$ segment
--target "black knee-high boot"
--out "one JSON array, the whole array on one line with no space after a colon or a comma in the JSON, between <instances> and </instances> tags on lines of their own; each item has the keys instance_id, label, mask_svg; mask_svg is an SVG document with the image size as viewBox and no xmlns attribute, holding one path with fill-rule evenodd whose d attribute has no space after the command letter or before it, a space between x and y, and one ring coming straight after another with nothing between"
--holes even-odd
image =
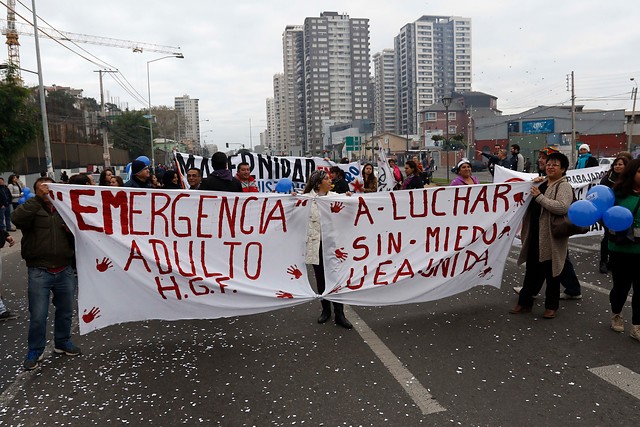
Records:
<instances>
[{"instance_id":1,"label":"black knee-high boot","mask_svg":"<svg viewBox=\"0 0 640 427\"><path fill-rule=\"evenodd\" d=\"M322 301L321 299L322 310L321 314L318 319L318 323L322 324L326 322L330 319L331 315L331 302L323 299Z\"/></svg>"},{"instance_id":2,"label":"black knee-high boot","mask_svg":"<svg viewBox=\"0 0 640 427\"><path fill-rule=\"evenodd\" d=\"M344 314L344 308L343 304L339 303L334 303L335 319L335 323L340 326L341 326L347 329L352 329L353 325L347 320Z\"/></svg>"}]
</instances>

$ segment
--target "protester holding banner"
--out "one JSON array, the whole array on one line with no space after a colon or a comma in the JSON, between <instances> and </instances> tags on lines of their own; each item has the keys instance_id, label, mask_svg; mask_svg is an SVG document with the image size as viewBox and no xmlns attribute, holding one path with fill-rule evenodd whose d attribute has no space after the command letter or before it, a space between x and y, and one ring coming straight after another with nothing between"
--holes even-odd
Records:
<instances>
[{"instance_id":1,"label":"protester holding banner","mask_svg":"<svg viewBox=\"0 0 640 427\"><path fill-rule=\"evenodd\" d=\"M363 168L362 172L364 187L364 193L377 192L378 188L377 178L374 173L374 169L372 163L366 163Z\"/></svg>"},{"instance_id":2,"label":"protester holding banner","mask_svg":"<svg viewBox=\"0 0 640 427\"><path fill-rule=\"evenodd\" d=\"M415 162L409 159L405 164L404 168L406 177L402 185L403 190L409 189L413 189L424 188L424 183L421 177L418 172L418 168Z\"/></svg>"},{"instance_id":3,"label":"protester holding banner","mask_svg":"<svg viewBox=\"0 0 640 427\"><path fill-rule=\"evenodd\" d=\"M479 183L477 179L472 175L472 168L471 164L469 160L464 158L456 165L456 172L458 176L450 182L450 186L473 185Z\"/></svg>"},{"instance_id":4,"label":"protester holding banner","mask_svg":"<svg viewBox=\"0 0 640 427\"><path fill-rule=\"evenodd\" d=\"M627 164L613 188L616 197L615 201L616 205L625 207L636 214L632 221L634 241L629 240L626 244L609 241L608 245L613 285L609 295L612 315L611 328L618 332L624 332L624 324L621 313L631 288L633 288L632 303L632 327L630 337L640 341L640 276L637 271L640 263L640 211L636 208L640 201L640 159L634 159Z\"/></svg>"},{"instance_id":5,"label":"protester holding banner","mask_svg":"<svg viewBox=\"0 0 640 427\"><path fill-rule=\"evenodd\" d=\"M45 348L50 296L53 295L53 303L55 307L54 338L54 353L78 356L82 351L73 344L70 338L77 279L72 265L74 261L74 249L69 230L50 200L48 184L54 182L49 177L41 177L34 182L35 197L28 199L12 213L12 222L22 231L21 254L26 263L28 271L28 293L29 313L28 352L23 365L25 370L33 370L39 366Z\"/></svg>"},{"instance_id":6,"label":"protester holding banner","mask_svg":"<svg viewBox=\"0 0 640 427\"><path fill-rule=\"evenodd\" d=\"M179 178L177 174L174 170L166 170L162 177L162 189L182 189L181 184L180 186Z\"/></svg>"},{"instance_id":7,"label":"protester holding banner","mask_svg":"<svg viewBox=\"0 0 640 427\"><path fill-rule=\"evenodd\" d=\"M227 169L228 159L225 153L221 152L215 152L212 157L212 165L214 170L206 179L202 181L199 187L200 190L231 192L243 192L242 185L239 180L232 175L231 171Z\"/></svg>"},{"instance_id":8,"label":"protester holding banner","mask_svg":"<svg viewBox=\"0 0 640 427\"><path fill-rule=\"evenodd\" d=\"M148 166L142 161L135 159L131 164L130 175L130 179L125 183L124 187L141 188L151 188L152 186L150 180L151 173Z\"/></svg>"},{"instance_id":9,"label":"protester holding banner","mask_svg":"<svg viewBox=\"0 0 640 427\"><path fill-rule=\"evenodd\" d=\"M113 176L113 172L110 168L106 168L100 173L98 185L103 186L110 186L111 184L111 177Z\"/></svg>"},{"instance_id":10,"label":"protester holding banner","mask_svg":"<svg viewBox=\"0 0 640 427\"><path fill-rule=\"evenodd\" d=\"M202 181L202 174L199 168L192 167L186 171L187 181L189 185L188 190L198 190Z\"/></svg>"},{"instance_id":11,"label":"protester holding banner","mask_svg":"<svg viewBox=\"0 0 640 427\"><path fill-rule=\"evenodd\" d=\"M551 235L551 223L552 215L566 215L573 200L573 190L566 178L566 172L569 166L569 159L562 153L553 153L548 156L546 166L547 179L536 178L536 182L542 181L540 186L532 186L531 191L533 198L524 216L521 233L522 239L522 247L518 261L519 265L526 262L526 267L523 287L519 294L518 304L509 312L515 314L530 312L532 308L534 296L538 294L546 279L545 311L542 317L548 319L554 319L559 306L560 282L559 277L565 263L568 247L568 236Z\"/></svg>"},{"instance_id":12,"label":"protester holding banner","mask_svg":"<svg viewBox=\"0 0 640 427\"><path fill-rule=\"evenodd\" d=\"M349 191L349 185L346 180L345 172L341 168L337 166L332 166L329 170L330 176L333 186L332 191L339 194L343 194Z\"/></svg>"},{"instance_id":13,"label":"protester holding banner","mask_svg":"<svg viewBox=\"0 0 640 427\"><path fill-rule=\"evenodd\" d=\"M612 189L614 185L627 164L632 160L630 153L626 152L622 153L619 153L613 162L610 170L605 174L600 182L600 185L604 185ZM599 269L600 273L607 274L609 270L608 264L609 260L608 247L608 229L604 225L604 232L600 247L600 260Z\"/></svg>"},{"instance_id":14,"label":"protester holding banner","mask_svg":"<svg viewBox=\"0 0 640 427\"><path fill-rule=\"evenodd\" d=\"M565 289L560 296L560 300L577 300L582 299L581 286L576 274L575 269L569 257L569 250L567 252L565 263L559 278L561 284ZM552 153L558 153L559 151L552 147L545 147L539 150L538 159L538 172L540 176L546 176L546 163L548 155ZM514 292L519 294L522 288L523 287L518 286L513 287Z\"/></svg>"},{"instance_id":15,"label":"protester holding banner","mask_svg":"<svg viewBox=\"0 0 640 427\"><path fill-rule=\"evenodd\" d=\"M242 183L242 192L259 192L259 190L255 178L251 176L251 169L249 163L245 162L238 163L236 178Z\"/></svg>"},{"instance_id":16,"label":"protester holding banner","mask_svg":"<svg viewBox=\"0 0 640 427\"><path fill-rule=\"evenodd\" d=\"M332 180L325 170L316 170L311 175L305 187L303 193L308 194L313 197L310 212L309 225L307 231L307 238L305 262L312 265L316 279L317 286L319 294L323 294L325 290L324 262L323 264L321 233L320 213L316 201L316 197L331 195L336 195L336 193L331 191L332 185ZM345 317L343 304L334 302L335 323L347 329L352 329L352 325ZM322 310L321 314L317 321L322 324L328 321L331 316L331 301L321 300Z\"/></svg>"}]
</instances>

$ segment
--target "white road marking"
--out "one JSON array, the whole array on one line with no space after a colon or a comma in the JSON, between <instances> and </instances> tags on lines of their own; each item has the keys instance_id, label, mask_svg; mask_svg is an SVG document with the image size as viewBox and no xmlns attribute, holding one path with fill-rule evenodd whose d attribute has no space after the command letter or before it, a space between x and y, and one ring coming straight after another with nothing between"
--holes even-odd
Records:
<instances>
[{"instance_id":1,"label":"white road marking","mask_svg":"<svg viewBox=\"0 0 640 427\"><path fill-rule=\"evenodd\" d=\"M589 371L602 379L635 397L635 398L640 400L640 375L633 371L621 365L611 365L599 367L589 369Z\"/></svg>"},{"instance_id":2,"label":"white road marking","mask_svg":"<svg viewBox=\"0 0 640 427\"><path fill-rule=\"evenodd\" d=\"M439 404L418 380L399 360L392 352L363 320L350 307L346 306L344 311L348 311L348 316L353 320L354 328L389 371L396 380L403 388L425 415L445 411L447 410Z\"/></svg>"}]
</instances>

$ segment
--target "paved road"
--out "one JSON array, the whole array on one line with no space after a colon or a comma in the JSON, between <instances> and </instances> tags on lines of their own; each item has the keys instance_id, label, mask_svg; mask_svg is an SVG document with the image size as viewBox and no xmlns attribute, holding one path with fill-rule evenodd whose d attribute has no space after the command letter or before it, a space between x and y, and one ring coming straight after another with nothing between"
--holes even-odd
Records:
<instances>
[{"instance_id":1,"label":"paved road","mask_svg":"<svg viewBox=\"0 0 640 427\"><path fill-rule=\"evenodd\" d=\"M517 300L511 288L522 281L523 272L512 260L518 255L515 246L506 265L502 289L480 288L436 302L386 307L351 307L347 314L357 327L349 332L332 324L315 324L319 303L257 315L226 319L167 322L153 321L112 326L76 339L85 354L75 359L48 353L41 369L26 374L21 368L26 338L26 272L16 247L3 250L5 273L2 290L8 304L23 316L16 321L0 323L1 360L0 379L0 426L62 425L83 426L99 424L172 426L177 425L268 426L310 425L315 426L390 426L447 425L526 426L555 425L612 426L637 424L640 392L640 343L609 329L608 296L610 277L597 273L597 237L586 237L572 242L571 253L584 286L584 300L563 302L556 320L542 320L543 304L539 300L532 314L514 316L507 313ZM630 320L630 307L622 313Z\"/></svg>"}]
</instances>

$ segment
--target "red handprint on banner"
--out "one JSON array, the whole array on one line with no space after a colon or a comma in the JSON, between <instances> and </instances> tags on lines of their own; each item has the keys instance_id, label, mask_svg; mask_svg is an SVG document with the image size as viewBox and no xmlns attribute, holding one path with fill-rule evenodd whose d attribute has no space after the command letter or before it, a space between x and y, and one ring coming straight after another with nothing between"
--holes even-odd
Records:
<instances>
[{"instance_id":1,"label":"red handprint on banner","mask_svg":"<svg viewBox=\"0 0 640 427\"><path fill-rule=\"evenodd\" d=\"M338 213L344 208L344 204L341 202L333 202L331 206L331 212L334 213Z\"/></svg>"},{"instance_id":2,"label":"red handprint on banner","mask_svg":"<svg viewBox=\"0 0 640 427\"><path fill-rule=\"evenodd\" d=\"M499 238L503 237L504 235L508 235L511 230L510 226L506 226L502 231L498 237Z\"/></svg>"},{"instance_id":3,"label":"red handprint on banner","mask_svg":"<svg viewBox=\"0 0 640 427\"><path fill-rule=\"evenodd\" d=\"M282 291L279 291L276 295L277 298L286 299L292 299L293 297L294 296L290 293Z\"/></svg>"},{"instance_id":4,"label":"red handprint on banner","mask_svg":"<svg viewBox=\"0 0 640 427\"><path fill-rule=\"evenodd\" d=\"M100 263L98 259L96 259L96 269L100 272L104 272L108 269L113 267L113 265L110 259L106 257L105 256L101 262Z\"/></svg>"},{"instance_id":5,"label":"red handprint on banner","mask_svg":"<svg viewBox=\"0 0 640 427\"><path fill-rule=\"evenodd\" d=\"M518 206L520 206L524 204L524 193L520 192L515 194L514 195L514 200Z\"/></svg>"},{"instance_id":6,"label":"red handprint on banner","mask_svg":"<svg viewBox=\"0 0 640 427\"><path fill-rule=\"evenodd\" d=\"M82 319L85 323L90 323L97 318L100 317L100 309L96 307L92 307L92 308L87 314L87 312L86 308L83 312Z\"/></svg>"},{"instance_id":7,"label":"red handprint on banner","mask_svg":"<svg viewBox=\"0 0 640 427\"><path fill-rule=\"evenodd\" d=\"M484 277L492 271L492 268L490 267L488 267L481 272L480 272L478 276L480 277Z\"/></svg>"},{"instance_id":8,"label":"red handprint on banner","mask_svg":"<svg viewBox=\"0 0 640 427\"><path fill-rule=\"evenodd\" d=\"M337 257L341 262L346 260L348 255L346 252L342 252L344 251L344 247L337 249L335 251L336 258Z\"/></svg>"},{"instance_id":9,"label":"red handprint on banner","mask_svg":"<svg viewBox=\"0 0 640 427\"><path fill-rule=\"evenodd\" d=\"M302 275L302 273L298 267L296 266L298 265L293 265L289 267L288 266L287 273L295 277L292 277L291 280L295 279L299 279Z\"/></svg>"}]
</instances>

